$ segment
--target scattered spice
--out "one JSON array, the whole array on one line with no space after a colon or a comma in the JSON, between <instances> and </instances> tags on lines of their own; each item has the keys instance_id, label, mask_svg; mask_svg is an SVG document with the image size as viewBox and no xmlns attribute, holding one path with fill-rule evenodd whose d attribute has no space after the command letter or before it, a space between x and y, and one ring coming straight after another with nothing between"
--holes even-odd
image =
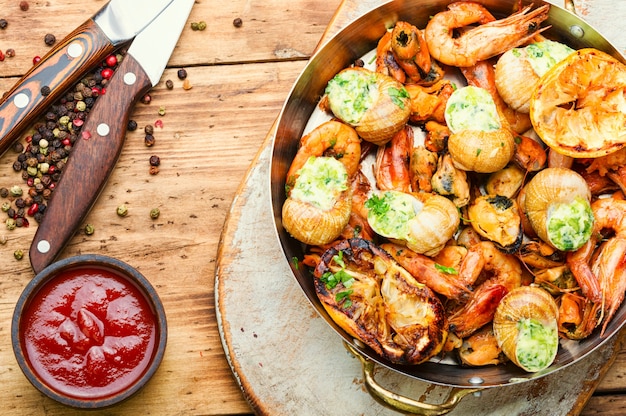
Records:
<instances>
[{"instance_id":1,"label":"scattered spice","mask_svg":"<svg viewBox=\"0 0 626 416\"><path fill-rule=\"evenodd\" d=\"M129 120L127 126L127 130L130 131L134 131L136 130L138 126L136 121L134 120Z\"/></svg>"},{"instance_id":2,"label":"scattered spice","mask_svg":"<svg viewBox=\"0 0 626 416\"><path fill-rule=\"evenodd\" d=\"M155 143L155 137L151 134L146 134L144 138L144 143L146 147L152 147Z\"/></svg>"},{"instance_id":3,"label":"scattered spice","mask_svg":"<svg viewBox=\"0 0 626 416\"><path fill-rule=\"evenodd\" d=\"M154 124L155 128L161 128L159 129L163 128L163 121L161 119L157 119Z\"/></svg>"},{"instance_id":4,"label":"scattered spice","mask_svg":"<svg viewBox=\"0 0 626 416\"><path fill-rule=\"evenodd\" d=\"M183 88L184 90L188 90L192 88L191 81L190 83L189 79L185 79L183 83Z\"/></svg>"},{"instance_id":5,"label":"scattered spice","mask_svg":"<svg viewBox=\"0 0 626 416\"><path fill-rule=\"evenodd\" d=\"M4 53L0 50L0 61L4 61L5 57Z\"/></svg>"},{"instance_id":6,"label":"scattered spice","mask_svg":"<svg viewBox=\"0 0 626 416\"><path fill-rule=\"evenodd\" d=\"M149 162L151 166L159 166L160 164L160 160L159 156L155 155L152 155L149 160Z\"/></svg>"},{"instance_id":7,"label":"scattered spice","mask_svg":"<svg viewBox=\"0 0 626 416\"><path fill-rule=\"evenodd\" d=\"M6 235L2 235L1 237L0 235L0 243L1 245L5 245L8 241L8 237Z\"/></svg>"},{"instance_id":8,"label":"scattered spice","mask_svg":"<svg viewBox=\"0 0 626 416\"><path fill-rule=\"evenodd\" d=\"M43 86L40 91L40 92L42 96L46 96L50 94L51 92L51 90L49 86Z\"/></svg>"},{"instance_id":9,"label":"scattered spice","mask_svg":"<svg viewBox=\"0 0 626 416\"><path fill-rule=\"evenodd\" d=\"M192 30L195 31L202 31L206 29L207 25L205 21L201 21L199 22L192 22L190 25Z\"/></svg>"},{"instance_id":10,"label":"scattered spice","mask_svg":"<svg viewBox=\"0 0 626 416\"><path fill-rule=\"evenodd\" d=\"M6 223L5 221L6 227L7 229L11 231L15 229L17 226L15 219L11 218L7 218Z\"/></svg>"},{"instance_id":11,"label":"scattered spice","mask_svg":"<svg viewBox=\"0 0 626 416\"><path fill-rule=\"evenodd\" d=\"M18 249L14 251L14 258L17 260L22 260L24 256L24 252L20 249Z\"/></svg>"},{"instance_id":12,"label":"scattered spice","mask_svg":"<svg viewBox=\"0 0 626 416\"><path fill-rule=\"evenodd\" d=\"M154 133L154 127L151 125L149 124L144 127L144 131L148 136L148 134L151 135Z\"/></svg>"},{"instance_id":13,"label":"scattered spice","mask_svg":"<svg viewBox=\"0 0 626 416\"><path fill-rule=\"evenodd\" d=\"M187 78L187 71L183 68L182 68L177 71L177 75L180 80L183 80Z\"/></svg>"},{"instance_id":14,"label":"scattered spice","mask_svg":"<svg viewBox=\"0 0 626 416\"><path fill-rule=\"evenodd\" d=\"M151 175L155 175L159 173L159 167L157 166L150 166L149 173Z\"/></svg>"},{"instance_id":15,"label":"scattered spice","mask_svg":"<svg viewBox=\"0 0 626 416\"><path fill-rule=\"evenodd\" d=\"M23 195L23 190L19 185L15 185L10 188L9 192L11 196L16 197Z\"/></svg>"},{"instance_id":16,"label":"scattered spice","mask_svg":"<svg viewBox=\"0 0 626 416\"><path fill-rule=\"evenodd\" d=\"M166 113L165 107L164 106L160 106L158 112L158 113L160 116L164 116Z\"/></svg>"},{"instance_id":17,"label":"scattered spice","mask_svg":"<svg viewBox=\"0 0 626 416\"><path fill-rule=\"evenodd\" d=\"M6 57L11 58L15 56L15 50L12 48L8 48L5 53Z\"/></svg>"},{"instance_id":18,"label":"scattered spice","mask_svg":"<svg viewBox=\"0 0 626 416\"><path fill-rule=\"evenodd\" d=\"M172 90L174 88L174 84L172 80L168 79L165 84L167 89Z\"/></svg>"},{"instance_id":19,"label":"scattered spice","mask_svg":"<svg viewBox=\"0 0 626 416\"><path fill-rule=\"evenodd\" d=\"M125 204L121 204L123 205L118 206L116 211L118 216L123 217L127 216L128 214L128 209L126 205Z\"/></svg>"},{"instance_id":20,"label":"scattered spice","mask_svg":"<svg viewBox=\"0 0 626 416\"><path fill-rule=\"evenodd\" d=\"M48 46L53 46L56 41L56 37L52 34L49 33L45 35L44 40L45 44Z\"/></svg>"},{"instance_id":21,"label":"scattered spice","mask_svg":"<svg viewBox=\"0 0 626 416\"><path fill-rule=\"evenodd\" d=\"M151 101L151 96L150 94L146 94L142 97L141 102L144 104L149 104Z\"/></svg>"},{"instance_id":22,"label":"scattered spice","mask_svg":"<svg viewBox=\"0 0 626 416\"><path fill-rule=\"evenodd\" d=\"M159 215L160 217L160 212L159 208L153 208L150 212L150 218L154 220L158 219Z\"/></svg>"},{"instance_id":23,"label":"scattered spice","mask_svg":"<svg viewBox=\"0 0 626 416\"><path fill-rule=\"evenodd\" d=\"M5 19L0 19L0 29L5 30L8 25L8 21Z\"/></svg>"},{"instance_id":24,"label":"scattered spice","mask_svg":"<svg viewBox=\"0 0 626 416\"><path fill-rule=\"evenodd\" d=\"M37 56L33 57L33 65L34 65L38 64L41 60L41 57L40 56Z\"/></svg>"},{"instance_id":25,"label":"scattered spice","mask_svg":"<svg viewBox=\"0 0 626 416\"><path fill-rule=\"evenodd\" d=\"M238 28L242 27L243 22L241 18L235 18L233 21L233 26L237 28Z\"/></svg>"},{"instance_id":26,"label":"scattered spice","mask_svg":"<svg viewBox=\"0 0 626 416\"><path fill-rule=\"evenodd\" d=\"M94 225L90 224L86 224L84 228L84 233L87 235L93 235L95 231L95 229Z\"/></svg>"},{"instance_id":27,"label":"scattered spice","mask_svg":"<svg viewBox=\"0 0 626 416\"><path fill-rule=\"evenodd\" d=\"M20 1L19 6L22 11L28 11L29 9L29 3L26 1Z\"/></svg>"}]
</instances>

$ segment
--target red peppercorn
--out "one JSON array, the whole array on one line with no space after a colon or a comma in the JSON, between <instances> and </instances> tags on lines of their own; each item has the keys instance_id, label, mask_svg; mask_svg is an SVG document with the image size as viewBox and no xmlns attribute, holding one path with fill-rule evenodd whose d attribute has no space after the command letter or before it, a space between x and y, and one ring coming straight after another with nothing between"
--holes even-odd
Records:
<instances>
[{"instance_id":1,"label":"red peppercorn","mask_svg":"<svg viewBox=\"0 0 626 416\"><path fill-rule=\"evenodd\" d=\"M33 65L35 65L41 61L41 57L39 56L35 56L33 59Z\"/></svg>"},{"instance_id":2,"label":"red peppercorn","mask_svg":"<svg viewBox=\"0 0 626 416\"><path fill-rule=\"evenodd\" d=\"M163 128L163 121L161 119L157 119L159 120L156 120L154 124L156 128Z\"/></svg>"},{"instance_id":3,"label":"red peppercorn","mask_svg":"<svg viewBox=\"0 0 626 416\"><path fill-rule=\"evenodd\" d=\"M101 92L99 88L98 87L94 87L91 89L92 93L92 97L97 97L99 96Z\"/></svg>"},{"instance_id":4,"label":"red peppercorn","mask_svg":"<svg viewBox=\"0 0 626 416\"><path fill-rule=\"evenodd\" d=\"M31 137L30 135L26 137L25 140L27 143L31 143L32 141L32 135Z\"/></svg>"},{"instance_id":5,"label":"red peppercorn","mask_svg":"<svg viewBox=\"0 0 626 416\"><path fill-rule=\"evenodd\" d=\"M56 171L56 166L54 165L50 165L52 166L49 166L48 170L48 174L51 175L55 173Z\"/></svg>"},{"instance_id":6,"label":"red peppercorn","mask_svg":"<svg viewBox=\"0 0 626 416\"><path fill-rule=\"evenodd\" d=\"M50 183L50 185L48 187L49 190L54 190L56 186L57 185L53 182L54 183Z\"/></svg>"},{"instance_id":7,"label":"red peppercorn","mask_svg":"<svg viewBox=\"0 0 626 416\"><path fill-rule=\"evenodd\" d=\"M106 58L105 62L107 66L112 68L113 67L117 64L117 57L114 55L110 55Z\"/></svg>"},{"instance_id":8,"label":"red peppercorn","mask_svg":"<svg viewBox=\"0 0 626 416\"><path fill-rule=\"evenodd\" d=\"M103 87L103 89L102 87L99 94L101 95L105 95L106 93L106 88Z\"/></svg>"},{"instance_id":9,"label":"red peppercorn","mask_svg":"<svg viewBox=\"0 0 626 416\"><path fill-rule=\"evenodd\" d=\"M84 123L84 121L80 119L76 118L78 119L75 119L71 122L77 127L81 127Z\"/></svg>"},{"instance_id":10,"label":"red peppercorn","mask_svg":"<svg viewBox=\"0 0 626 416\"><path fill-rule=\"evenodd\" d=\"M34 179L33 177L29 177L27 180L27 185L30 187L34 186Z\"/></svg>"},{"instance_id":11,"label":"red peppercorn","mask_svg":"<svg viewBox=\"0 0 626 416\"><path fill-rule=\"evenodd\" d=\"M114 71L110 68L106 68L101 71L101 75L103 78L104 79L110 79L112 76Z\"/></svg>"},{"instance_id":12,"label":"red peppercorn","mask_svg":"<svg viewBox=\"0 0 626 416\"><path fill-rule=\"evenodd\" d=\"M62 140L62 144L65 146L70 146L71 144L71 140L68 138L66 138Z\"/></svg>"},{"instance_id":13,"label":"red peppercorn","mask_svg":"<svg viewBox=\"0 0 626 416\"><path fill-rule=\"evenodd\" d=\"M4 53L0 50L0 61L4 61L5 57Z\"/></svg>"},{"instance_id":14,"label":"red peppercorn","mask_svg":"<svg viewBox=\"0 0 626 416\"><path fill-rule=\"evenodd\" d=\"M33 203L29 208L27 211L27 214L30 216L34 216L35 213L38 212L39 207L38 203Z\"/></svg>"}]
</instances>

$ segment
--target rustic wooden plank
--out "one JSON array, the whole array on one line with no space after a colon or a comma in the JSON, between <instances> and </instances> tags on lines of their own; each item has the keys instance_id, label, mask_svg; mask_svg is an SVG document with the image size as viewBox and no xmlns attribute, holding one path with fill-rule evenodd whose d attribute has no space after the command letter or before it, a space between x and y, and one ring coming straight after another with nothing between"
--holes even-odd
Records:
<instances>
[{"instance_id":1,"label":"rustic wooden plank","mask_svg":"<svg viewBox=\"0 0 626 416\"><path fill-rule=\"evenodd\" d=\"M626 414L626 398L622 395L602 395L598 396L596 395L591 398L586 406L580 414L580 416L591 416L595 415L610 416L621 416Z\"/></svg>"}]
</instances>

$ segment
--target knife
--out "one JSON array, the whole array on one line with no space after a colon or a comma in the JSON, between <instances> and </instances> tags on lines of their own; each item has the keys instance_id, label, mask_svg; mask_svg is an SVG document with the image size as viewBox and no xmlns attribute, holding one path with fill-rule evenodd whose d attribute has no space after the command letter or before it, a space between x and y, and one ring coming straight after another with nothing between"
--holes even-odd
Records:
<instances>
[{"instance_id":1,"label":"knife","mask_svg":"<svg viewBox=\"0 0 626 416\"><path fill-rule=\"evenodd\" d=\"M103 60L119 46L133 38L168 6L174 0L111 0L91 18L77 28L55 46L12 87L0 101L0 156L8 149L24 128L32 123L41 113L46 108L56 101L68 88L73 86L87 71Z\"/></svg>"},{"instance_id":2,"label":"knife","mask_svg":"<svg viewBox=\"0 0 626 416\"><path fill-rule=\"evenodd\" d=\"M44 216L36 231L29 253L30 262L34 271L38 273L54 261L78 228L97 199L116 163L123 145L130 113L135 103L158 82L177 43L195 0L174 0L157 18L136 36L107 86L107 93L98 98L82 127L81 136L75 143L62 175L50 199Z\"/></svg>"}]
</instances>

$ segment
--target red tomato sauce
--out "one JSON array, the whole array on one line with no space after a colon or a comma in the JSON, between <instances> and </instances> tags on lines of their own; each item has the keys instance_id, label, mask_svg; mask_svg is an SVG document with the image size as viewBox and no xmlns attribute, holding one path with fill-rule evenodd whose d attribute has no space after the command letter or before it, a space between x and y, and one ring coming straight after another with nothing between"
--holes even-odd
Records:
<instances>
[{"instance_id":1,"label":"red tomato sauce","mask_svg":"<svg viewBox=\"0 0 626 416\"><path fill-rule=\"evenodd\" d=\"M89 267L65 271L45 284L26 308L21 324L22 344L31 367L48 386L62 394L79 398L105 398L123 390L139 379L146 370L156 347L157 331L155 314L143 295L131 282L109 270Z\"/></svg>"}]
</instances>

